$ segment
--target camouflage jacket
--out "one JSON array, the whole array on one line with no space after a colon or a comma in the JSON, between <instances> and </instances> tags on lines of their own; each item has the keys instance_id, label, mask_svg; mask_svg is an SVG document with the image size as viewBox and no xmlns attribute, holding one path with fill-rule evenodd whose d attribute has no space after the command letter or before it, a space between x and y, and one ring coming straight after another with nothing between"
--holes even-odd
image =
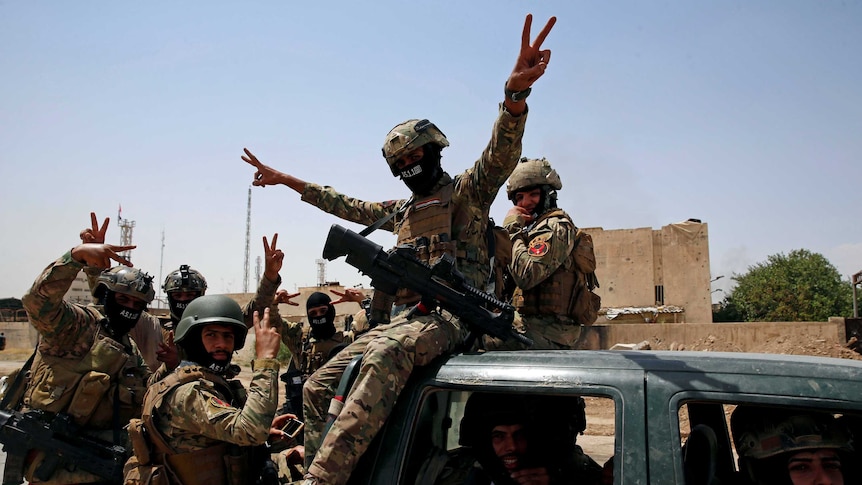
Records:
<instances>
[{"instance_id":1,"label":"camouflage jacket","mask_svg":"<svg viewBox=\"0 0 862 485\"><path fill-rule=\"evenodd\" d=\"M510 265L510 272L517 286L523 290L530 290L544 281L566 262L572 253L578 230L568 215L561 211L555 211L558 213L545 218L540 218L534 225L524 228L522 217L507 216L503 225L512 238L512 261Z\"/></svg>"},{"instance_id":2,"label":"camouflage jacket","mask_svg":"<svg viewBox=\"0 0 862 485\"><path fill-rule=\"evenodd\" d=\"M278 392L277 380L279 365L275 359L257 359L252 362L253 374L247 397L231 388L226 388L222 379L201 379L183 384L168 394L156 410L153 417L157 427L169 445L179 453L191 452L223 443L228 443L240 446L262 445L267 439L277 406ZM182 367L195 364L184 361L175 372L179 372Z\"/></svg>"},{"instance_id":3,"label":"camouflage jacket","mask_svg":"<svg viewBox=\"0 0 862 485\"><path fill-rule=\"evenodd\" d=\"M45 269L21 300L28 315L30 322L40 335L38 350L42 355L72 359L78 359L88 353L93 344L93 340L99 329L99 322L104 318L95 308L67 302L62 299L77 275L84 265L72 259L71 250ZM129 351L139 356L141 366L145 365L137 348L126 335L119 340Z\"/></svg>"},{"instance_id":4,"label":"camouflage jacket","mask_svg":"<svg viewBox=\"0 0 862 485\"><path fill-rule=\"evenodd\" d=\"M480 157L473 166L451 179L445 174L442 180L454 183L452 201L460 211L470 212L469 217L463 217L465 223L460 225L453 224L451 238L466 242L478 251L477 260L484 263L489 261L486 237L490 208L500 188L514 169L521 155L521 145L527 112L515 118L501 106L491 139ZM382 202L367 202L346 196L329 187L308 183L302 195L302 200L343 219L365 225L369 225L399 209L405 204L406 200L393 200ZM404 218L397 215L381 227L397 233ZM474 286L483 287L485 282L480 280L483 275L467 275ZM430 192L439 190L439 185Z\"/></svg>"}]
</instances>

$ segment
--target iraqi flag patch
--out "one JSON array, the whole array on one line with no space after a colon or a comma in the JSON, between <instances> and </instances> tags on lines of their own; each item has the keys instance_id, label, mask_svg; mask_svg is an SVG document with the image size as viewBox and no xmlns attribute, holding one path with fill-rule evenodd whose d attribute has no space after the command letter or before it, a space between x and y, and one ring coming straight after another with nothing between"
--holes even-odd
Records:
<instances>
[{"instance_id":1,"label":"iraqi flag patch","mask_svg":"<svg viewBox=\"0 0 862 485\"><path fill-rule=\"evenodd\" d=\"M441 198L433 198L429 199L415 203L414 206L414 210L421 210L434 205L441 205Z\"/></svg>"},{"instance_id":2,"label":"iraqi flag patch","mask_svg":"<svg viewBox=\"0 0 862 485\"><path fill-rule=\"evenodd\" d=\"M530 255L532 256L539 257L544 256L548 252L550 248L550 244L546 241L544 236L538 236L530 241L528 249Z\"/></svg>"}]
</instances>

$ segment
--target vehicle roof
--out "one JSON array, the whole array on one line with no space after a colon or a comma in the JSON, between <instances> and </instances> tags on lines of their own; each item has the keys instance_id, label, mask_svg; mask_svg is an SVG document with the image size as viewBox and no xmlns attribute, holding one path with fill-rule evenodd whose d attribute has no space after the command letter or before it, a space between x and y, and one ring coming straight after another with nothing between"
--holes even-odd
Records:
<instances>
[{"instance_id":1,"label":"vehicle roof","mask_svg":"<svg viewBox=\"0 0 862 485\"><path fill-rule=\"evenodd\" d=\"M458 354L448 359L438 372L438 380L458 379L458 375L486 374L494 369L504 372L513 368L528 369L534 372L580 370L588 369L592 371L639 370L649 373L658 372L679 372L766 375L775 376L841 379L862 379L862 361L836 358L792 355L730 352L676 351L576 351L529 351Z\"/></svg>"}]
</instances>

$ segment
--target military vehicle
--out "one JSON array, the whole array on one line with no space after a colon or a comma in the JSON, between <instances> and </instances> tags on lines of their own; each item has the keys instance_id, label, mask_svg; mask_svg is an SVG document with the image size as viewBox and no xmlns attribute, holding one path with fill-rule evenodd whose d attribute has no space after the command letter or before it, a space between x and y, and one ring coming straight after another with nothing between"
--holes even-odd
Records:
<instances>
[{"instance_id":1,"label":"military vehicle","mask_svg":"<svg viewBox=\"0 0 862 485\"><path fill-rule=\"evenodd\" d=\"M431 365L416 369L388 421L362 458L350 484L434 484L439 466L428 465L458 448L465 401L472 392L499 393L498 406L505 406L516 395L572 403L553 412L538 411L536 418L544 421L548 433L568 433L576 420L586 418L586 433L577 436L578 445L601 466L612 455L607 472L613 471L613 484L693 485L742 482L729 425L729 415L738 404L825 411L857 423L862 415L862 361L803 356L718 352L622 351L523 351L462 354L439 359ZM578 409L579 396L587 403L583 413ZM703 439L704 430L713 438Z\"/></svg>"}]
</instances>

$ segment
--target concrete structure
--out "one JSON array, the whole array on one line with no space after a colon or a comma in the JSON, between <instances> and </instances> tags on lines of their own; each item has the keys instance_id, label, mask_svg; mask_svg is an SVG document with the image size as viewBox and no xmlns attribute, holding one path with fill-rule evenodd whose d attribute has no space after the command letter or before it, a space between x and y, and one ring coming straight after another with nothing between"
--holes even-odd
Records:
<instances>
[{"instance_id":1,"label":"concrete structure","mask_svg":"<svg viewBox=\"0 0 862 485\"><path fill-rule=\"evenodd\" d=\"M686 221L665 226L658 230L647 228L608 230L600 228L584 228L593 238L597 263L597 274L601 287L595 292L601 296L603 309L598 323L631 322L712 323L708 235L707 224L691 219Z\"/></svg>"}]
</instances>

